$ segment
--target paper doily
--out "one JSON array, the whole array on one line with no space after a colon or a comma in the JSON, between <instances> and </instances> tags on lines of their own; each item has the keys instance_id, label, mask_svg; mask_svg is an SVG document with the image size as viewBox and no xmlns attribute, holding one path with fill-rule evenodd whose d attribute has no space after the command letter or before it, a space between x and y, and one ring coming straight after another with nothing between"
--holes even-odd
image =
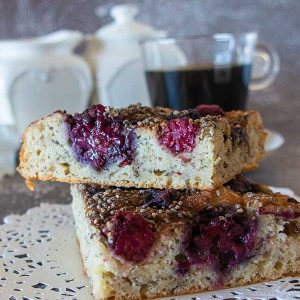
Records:
<instances>
[{"instance_id":1,"label":"paper doily","mask_svg":"<svg viewBox=\"0 0 300 300\"><path fill-rule=\"evenodd\" d=\"M70 205L48 204L43 204L39 207L32 208L25 215L11 215L4 219L5 224L0 226L0 300L20 300L46 299L51 300L57 299L92 300L91 289L83 270L74 228L74 223ZM223 290L194 295L168 298L163 299L197 300L220 299L234 300L238 299L277 300L300 299L300 278L287 278L273 282L258 284L245 287Z\"/></svg>"},{"instance_id":2,"label":"paper doily","mask_svg":"<svg viewBox=\"0 0 300 300\"><path fill-rule=\"evenodd\" d=\"M5 224L0 226L0 299L18 300L45 299L49 300L58 299L81 299L92 300L91 292L88 281L83 272L79 250L75 234L73 217L70 205L46 204L42 204L41 206L30 209L27 213L21 216L15 215L8 216L4 220Z\"/></svg>"}]
</instances>

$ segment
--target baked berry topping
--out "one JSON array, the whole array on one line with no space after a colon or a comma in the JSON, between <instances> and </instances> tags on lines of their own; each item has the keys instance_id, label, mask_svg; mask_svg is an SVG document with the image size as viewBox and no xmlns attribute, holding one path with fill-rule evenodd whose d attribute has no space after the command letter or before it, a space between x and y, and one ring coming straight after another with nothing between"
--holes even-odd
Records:
<instances>
[{"instance_id":1,"label":"baked berry topping","mask_svg":"<svg viewBox=\"0 0 300 300\"><path fill-rule=\"evenodd\" d=\"M237 175L234 179L233 179L229 181L226 185L227 186L229 186L232 190L241 194L244 194L248 192L253 192L253 187L251 183L242 176Z\"/></svg>"},{"instance_id":2,"label":"baked berry topping","mask_svg":"<svg viewBox=\"0 0 300 300\"><path fill-rule=\"evenodd\" d=\"M118 211L116 215L109 221L106 224L103 230L103 234L106 236L109 245L113 251L115 255L120 257L129 262L138 263L143 261L147 256L154 242L154 234L146 220L142 216L137 214L133 214L129 212Z\"/></svg>"},{"instance_id":3,"label":"baked berry topping","mask_svg":"<svg viewBox=\"0 0 300 300\"><path fill-rule=\"evenodd\" d=\"M188 272L190 268L190 264L186 256L182 254L180 254L175 257L175 270L178 275L184 275Z\"/></svg>"},{"instance_id":4,"label":"baked berry topping","mask_svg":"<svg viewBox=\"0 0 300 300\"><path fill-rule=\"evenodd\" d=\"M231 126L231 134L232 140L238 144L244 143L248 143L248 136L246 131L244 127L243 127L239 124L235 124Z\"/></svg>"},{"instance_id":5,"label":"baked berry topping","mask_svg":"<svg viewBox=\"0 0 300 300\"><path fill-rule=\"evenodd\" d=\"M223 116L225 113L221 107L217 105L213 104L210 105L206 104L200 104L194 109L199 113L201 117L209 115L215 116L219 115Z\"/></svg>"},{"instance_id":6,"label":"baked berry topping","mask_svg":"<svg viewBox=\"0 0 300 300\"><path fill-rule=\"evenodd\" d=\"M190 266L203 264L212 266L218 272L223 274L244 261L253 254L255 247L255 240L257 229L257 219L253 216L249 216L243 212L239 213L228 208L223 208L213 209L206 209L201 212L197 223L193 227L183 243L183 254L187 259ZM175 270L181 275L188 271L186 264L183 264L183 269L180 269L180 264L178 264L179 269Z\"/></svg>"},{"instance_id":7,"label":"baked berry topping","mask_svg":"<svg viewBox=\"0 0 300 300\"><path fill-rule=\"evenodd\" d=\"M185 152L191 152L195 146L196 142L196 137L200 128L187 118L182 118L180 119L173 119L167 122L166 126L158 134L158 139L161 145L165 147L172 153L175 155Z\"/></svg>"},{"instance_id":8,"label":"baked berry topping","mask_svg":"<svg viewBox=\"0 0 300 300\"><path fill-rule=\"evenodd\" d=\"M188 109L190 110L175 111L171 113L167 116L167 120L169 120L181 118L189 118L193 120L199 119L201 116L199 112L197 110L193 109Z\"/></svg>"},{"instance_id":9,"label":"baked berry topping","mask_svg":"<svg viewBox=\"0 0 300 300\"><path fill-rule=\"evenodd\" d=\"M175 111L171 113L167 116L168 123L158 135L160 143L170 150L174 155L185 152L191 152L195 146L195 140L199 130L199 128L197 125L193 124L192 120L196 120L202 117L209 115L215 116L219 115L223 116L225 114L221 107L217 105L206 105L202 104L193 109L186 110L180 111Z\"/></svg>"},{"instance_id":10,"label":"baked berry topping","mask_svg":"<svg viewBox=\"0 0 300 300\"><path fill-rule=\"evenodd\" d=\"M167 117L168 120L179 118L189 118L195 120L208 115L216 116L219 115L223 116L225 113L220 106L216 105L212 105L202 104L193 109L191 109L179 111L175 111L169 114Z\"/></svg>"},{"instance_id":11,"label":"baked berry topping","mask_svg":"<svg viewBox=\"0 0 300 300\"><path fill-rule=\"evenodd\" d=\"M69 140L72 144L72 148L78 160L83 163L90 165L96 170L100 170L112 163L119 161L119 166L121 167L130 164L134 158L135 150L135 135L134 131L126 126L118 117L110 116L103 105L99 104L90 107L81 114L75 114L74 116L66 114L65 117L65 121L67 124Z\"/></svg>"},{"instance_id":12,"label":"baked berry topping","mask_svg":"<svg viewBox=\"0 0 300 300\"><path fill-rule=\"evenodd\" d=\"M172 201L172 194L167 190L150 189L149 193L145 199L144 198L144 203L143 207L154 207L154 206L158 208L167 208L170 204Z\"/></svg>"},{"instance_id":13,"label":"baked berry topping","mask_svg":"<svg viewBox=\"0 0 300 300\"><path fill-rule=\"evenodd\" d=\"M297 204L300 203L295 199L291 197L288 197L287 200L288 203L292 203Z\"/></svg>"}]
</instances>

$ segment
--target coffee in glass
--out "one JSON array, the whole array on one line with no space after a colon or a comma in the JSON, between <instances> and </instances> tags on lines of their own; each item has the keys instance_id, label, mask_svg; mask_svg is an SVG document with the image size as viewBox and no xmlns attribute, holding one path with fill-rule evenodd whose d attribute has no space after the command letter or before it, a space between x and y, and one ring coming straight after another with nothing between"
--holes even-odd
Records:
<instances>
[{"instance_id":1,"label":"coffee in glass","mask_svg":"<svg viewBox=\"0 0 300 300\"><path fill-rule=\"evenodd\" d=\"M230 34L217 34L210 36L183 38L156 39L144 42L142 48L145 66L146 77L150 98L153 106L165 106L174 109L186 109L195 107L200 104L217 104L227 111L237 109L243 111L246 107L248 88L257 89L264 88L272 82L278 70L278 59L274 51L261 45L255 50L257 34L253 32L236 35ZM264 58L263 65L265 71L255 78L251 77L252 62L254 56L260 59Z\"/></svg>"}]
</instances>

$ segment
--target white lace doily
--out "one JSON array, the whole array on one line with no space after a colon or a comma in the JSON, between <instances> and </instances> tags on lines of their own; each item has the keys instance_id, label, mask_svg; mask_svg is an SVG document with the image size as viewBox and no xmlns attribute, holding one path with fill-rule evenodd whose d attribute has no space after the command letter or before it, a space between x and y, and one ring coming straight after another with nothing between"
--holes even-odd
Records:
<instances>
[{"instance_id":1,"label":"white lace doily","mask_svg":"<svg viewBox=\"0 0 300 300\"><path fill-rule=\"evenodd\" d=\"M70 205L43 204L39 207L32 208L25 215L11 215L4 219L5 224L0 226L0 300L20 300L46 299L50 300L61 299L84 300L92 300L91 289L83 270L74 228L72 212ZM255 299L259 300L266 299L300 299L300 278L287 278L273 282L260 284L244 287L187 296L167 298L173 300L228 299Z\"/></svg>"}]
</instances>

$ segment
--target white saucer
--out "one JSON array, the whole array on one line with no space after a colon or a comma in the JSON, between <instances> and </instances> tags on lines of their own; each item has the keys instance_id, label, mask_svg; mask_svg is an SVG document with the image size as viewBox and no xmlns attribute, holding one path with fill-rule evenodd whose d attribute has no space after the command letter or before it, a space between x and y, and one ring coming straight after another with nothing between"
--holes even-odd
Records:
<instances>
[{"instance_id":1,"label":"white saucer","mask_svg":"<svg viewBox=\"0 0 300 300\"><path fill-rule=\"evenodd\" d=\"M271 130L269 129L265 129L266 134L267 132L267 137L265 143L265 148L266 152L272 151L279 148L284 144L285 140L283 136L279 133Z\"/></svg>"}]
</instances>

